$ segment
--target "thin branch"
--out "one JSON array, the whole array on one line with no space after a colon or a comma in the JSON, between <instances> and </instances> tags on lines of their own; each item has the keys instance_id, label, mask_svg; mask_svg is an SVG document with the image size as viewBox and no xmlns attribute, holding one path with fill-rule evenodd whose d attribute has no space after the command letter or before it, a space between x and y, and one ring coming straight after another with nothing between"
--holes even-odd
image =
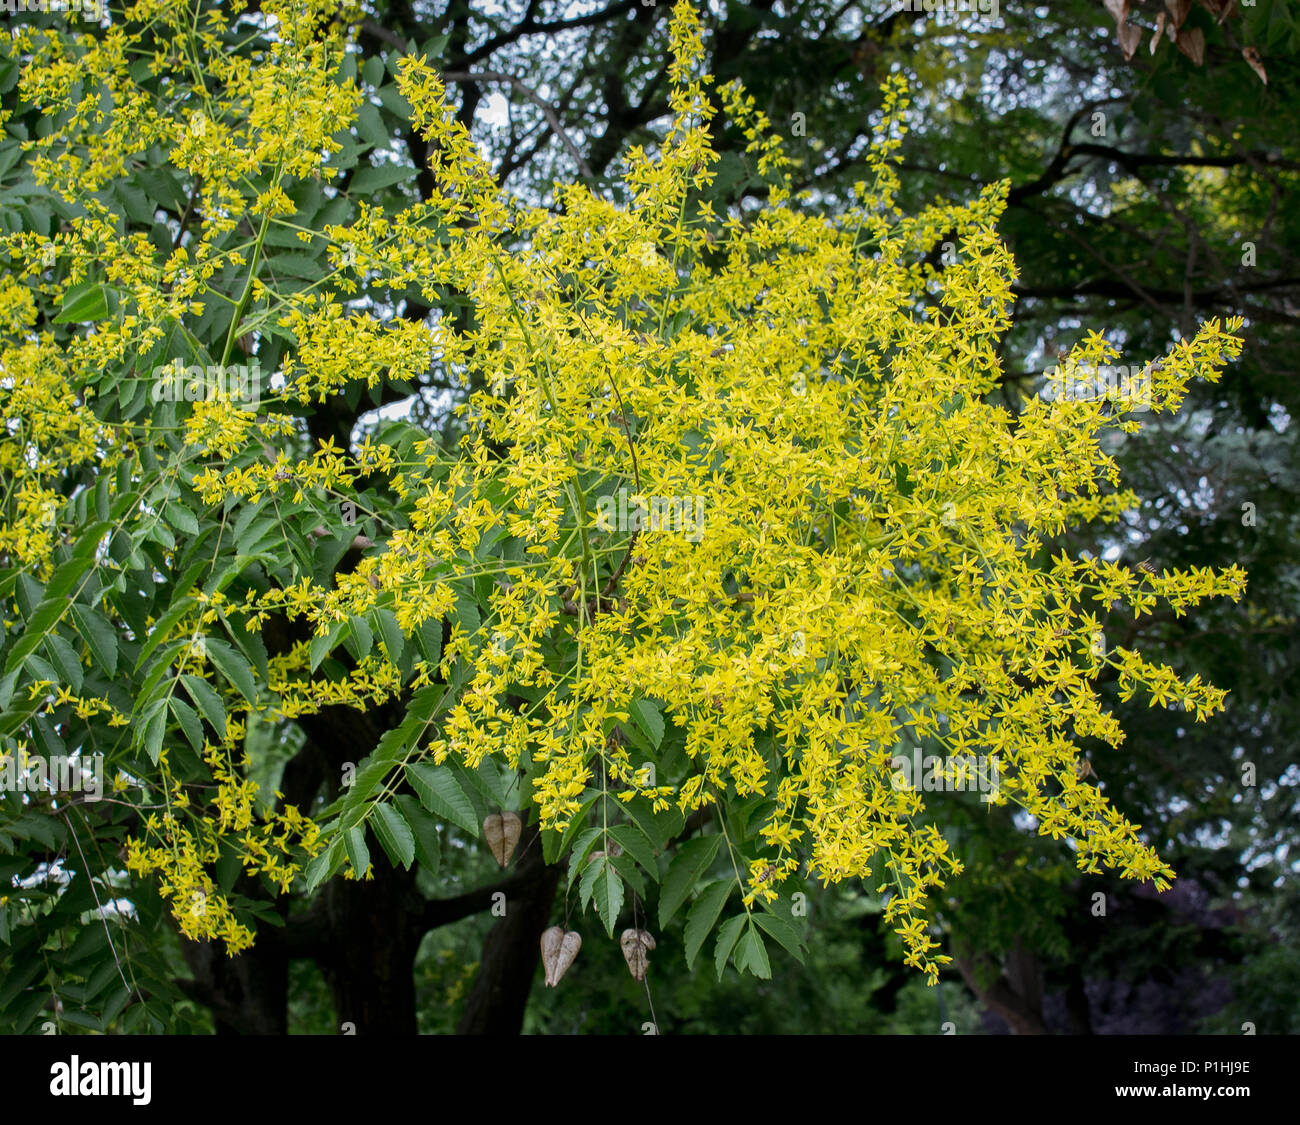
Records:
<instances>
[{"instance_id":1,"label":"thin branch","mask_svg":"<svg viewBox=\"0 0 1300 1125\"><path fill-rule=\"evenodd\" d=\"M512 75L494 71L444 71L441 76L447 80L461 83L498 82L508 83L541 110L554 134L565 146L577 164L582 175L589 180L596 178L581 151L566 131L554 107L520 79Z\"/></svg>"}]
</instances>

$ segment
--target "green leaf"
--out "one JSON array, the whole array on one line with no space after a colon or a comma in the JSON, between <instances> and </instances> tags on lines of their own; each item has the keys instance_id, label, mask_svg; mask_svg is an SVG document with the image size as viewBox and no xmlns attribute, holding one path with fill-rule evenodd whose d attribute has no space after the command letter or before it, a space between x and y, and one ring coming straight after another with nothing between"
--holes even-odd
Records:
<instances>
[{"instance_id":1,"label":"green leaf","mask_svg":"<svg viewBox=\"0 0 1300 1125\"><path fill-rule=\"evenodd\" d=\"M605 857L600 857L583 867L579 884L580 907L585 911L594 893L596 880L606 865Z\"/></svg>"},{"instance_id":2,"label":"green leaf","mask_svg":"<svg viewBox=\"0 0 1300 1125\"><path fill-rule=\"evenodd\" d=\"M440 844L436 824L415 799L407 794L399 794L395 798L413 832L415 856L421 865L432 875L436 875L440 865Z\"/></svg>"},{"instance_id":3,"label":"green leaf","mask_svg":"<svg viewBox=\"0 0 1300 1125\"><path fill-rule=\"evenodd\" d=\"M0 679L0 709L7 710L12 699L16 687L20 669L15 669ZM37 703L30 704L34 709Z\"/></svg>"},{"instance_id":4,"label":"green leaf","mask_svg":"<svg viewBox=\"0 0 1300 1125\"><path fill-rule=\"evenodd\" d=\"M231 646L224 642L209 638L205 638L206 651L213 664L250 704L256 706L257 691L251 668L246 659Z\"/></svg>"},{"instance_id":5,"label":"green leaf","mask_svg":"<svg viewBox=\"0 0 1300 1125\"><path fill-rule=\"evenodd\" d=\"M193 512L186 506L178 502L170 502L163 507L163 517L179 531L189 535L197 535L200 529L199 523Z\"/></svg>"},{"instance_id":6,"label":"green leaf","mask_svg":"<svg viewBox=\"0 0 1300 1125\"><path fill-rule=\"evenodd\" d=\"M584 869L587 856L593 849L595 844L603 835L603 829L597 826L586 829L579 837L575 843L571 852L567 884L571 889L576 876Z\"/></svg>"},{"instance_id":7,"label":"green leaf","mask_svg":"<svg viewBox=\"0 0 1300 1125\"><path fill-rule=\"evenodd\" d=\"M327 655L341 642L349 627L348 621L344 620L334 624L326 634L313 634L309 646L310 670L314 672Z\"/></svg>"},{"instance_id":8,"label":"green leaf","mask_svg":"<svg viewBox=\"0 0 1300 1125\"><path fill-rule=\"evenodd\" d=\"M755 922L793 956L803 964L804 954L802 947L803 938L793 924L785 918L762 909L754 913L753 917Z\"/></svg>"},{"instance_id":9,"label":"green leaf","mask_svg":"<svg viewBox=\"0 0 1300 1125\"><path fill-rule=\"evenodd\" d=\"M80 693L83 682L83 668L77 653L67 641L56 633L49 633L45 639L46 647L61 676L76 693Z\"/></svg>"},{"instance_id":10,"label":"green leaf","mask_svg":"<svg viewBox=\"0 0 1300 1125\"><path fill-rule=\"evenodd\" d=\"M377 804L374 808L375 817L373 823L376 836L395 867L399 863L408 870L415 857L415 841L413 831L400 812L387 802Z\"/></svg>"},{"instance_id":11,"label":"green leaf","mask_svg":"<svg viewBox=\"0 0 1300 1125\"><path fill-rule=\"evenodd\" d=\"M61 312L54 320L55 324L91 322L106 318L109 314L107 291L101 282L85 282L70 289L64 297Z\"/></svg>"},{"instance_id":12,"label":"green leaf","mask_svg":"<svg viewBox=\"0 0 1300 1125\"><path fill-rule=\"evenodd\" d=\"M609 862L616 869L623 879L641 899L645 900L647 888L643 872L632 857L625 853L609 856Z\"/></svg>"},{"instance_id":13,"label":"green leaf","mask_svg":"<svg viewBox=\"0 0 1300 1125\"><path fill-rule=\"evenodd\" d=\"M358 662L364 659L372 649L374 641L373 633L363 616L355 616L348 619L349 627L344 641L349 651Z\"/></svg>"},{"instance_id":14,"label":"green leaf","mask_svg":"<svg viewBox=\"0 0 1300 1125\"><path fill-rule=\"evenodd\" d=\"M381 640L387 652L389 662L395 665L400 661L404 645L404 638L395 616L392 611L383 608L374 610L374 616Z\"/></svg>"},{"instance_id":15,"label":"green leaf","mask_svg":"<svg viewBox=\"0 0 1300 1125\"><path fill-rule=\"evenodd\" d=\"M413 167L403 165L390 164L386 165L365 167L356 172L348 186L349 195L360 194L364 195L415 178L416 172Z\"/></svg>"},{"instance_id":16,"label":"green leaf","mask_svg":"<svg viewBox=\"0 0 1300 1125\"><path fill-rule=\"evenodd\" d=\"M79 632L106 676L113 677L117 671L118 653L118 645L116 631L106 618L94 609L73 603L70 608Z\"/></svg>"},{"instance_id":17,"label":"green leaf","mask_svg":"<svg viewBox=\"0 0 1300 1125\"><path fill-rule=\"evenodd\" d=\"M238 649L250 663L263 683L270 679L269 665L269 654L259 633L249 631L245 628L235 629L236 622L227 616L223 621L223 625Z\"/></svg>"},{"instance_id":18,"label":"green leaf","mask_svg":"<svg viewBox=\"0 0 1300 1125\"><path fill-rule=\"evenodd\" d=\"M608 935L612 937L623 904L624 896L623 882L612 864L601 860L600 871L594 882L594 899L597 912L604 923Z\"/></svg>"},{"instance_id":19,"label":"green leaf","mask_svg":"<svg viewBox=\"0 0 1300 1125\"><path fill-rule=\"evenodd\" d=\"M459 771L462 780L485 797L489 805L496 806L504 810L510 807L511 802L506 785L502 778L500 762L491 757L485 757L476 770L471 770L466 767Z\"/></svg>"},{"instance_id":20,"label":"green leaf","mask_svg":"<svg viewBox=\"0 0 1300 1125\"><path fill-rule=\"evenodd\" d=\"M344 836L344 845L348 859L357 878L363 878L370 865L369 851L365 841L364 825L357 825L347 830Z\"/></svg>"},{"instance_id":21,"label":"green leaf","mask_svg":"<svg viewBox=\"0 0 1300 1125\"><path fill-rule=\"evenodd\" d=\"M226 729L226 712L220 696L206 680L191 674L184 674L182 680L191 698L218 736L224 738Z\"/></svg>"},{"instance_id":22,"label":"green leaf","mask_svg":"<svg viewBox=\"0 0 1300 1125\"><path fill-rule=\"evenodd\" d=\"M57 624L68 605L64 600L54 602L42 602L28 621L25 632L14 645L7 658L5 668L6 674L16 671L23 663L41 644L50 630Z\"/></svg>"},{"instance_id":23,"label":"green leaf","mask_svg":"<svg viewBox=\"0 0 1300 1125\"><path fill-rule=\"evenodd\" d=\"M663 881L659 904L659 919L661 929L666 927L675 912L690 894L697 880L713 861L717 854L722 838L719 834L690 840L681 845Z\"/></svg>"},{"instance_id":24,"label":"green leaf","mask_svg":"<svg viewBox=\"0 0 1300 1125\"><path fill-rule=\"evenodd\" d=\"M177 599L155 623L149 633L148 637L143 640L135 667L137 672L153 652L169 635L172 629L186 613L193 609L196 604L194 597L184 596Z\"/></svg>"},{"instance_id":25,"label":"green leaf","mask_svg":"<svg viewBox=\"0 0 1300 1125\"><path fill-rule=\"evenodd\" d=\"M216 883L223 891L228 892L232 890L242 870L241 853L231 844L230 837L226 837L220 846L219 856L214 865L214 874Z\"/></svg>"},{"instance_id":26,"label":"green leaf","mask_svg":"<svg viewBox=\"0 0 1300 1125\"><path fill-rule=\"evenodd\" d=\"M456 592L455 603L451 613L452 622L459 624L465 636L474 636L481 627L481 618L477 603L471 595L461 592Z\"/></svg>"},{"instance_id":27,"label":"green leaf","mask_svg":"<svg viewBox=\"0 0 1300 1125\"><path fill-rule=\"evenodd\" d=\"M686 961L689 970L693 971L695 961L709 933L713 928L735 884L728 880L720 880L708 885L693 904L687 916L684 934Z\"/></svg>"},{"instance_id":28,"label":"green leaf","mask_svg":"<svg viewBox=\"0 0 1300 1125\"><path fill-rule=\"evenodd\" d=\"M363 761L343 799L340 811L341 826L347 828L362 822L368 814L365 807L381 790L392 768L391 761L379 760L372 754Z\"/></svg>"},{"instance_id":29,"label":"green leaf","mask_svg":"<svg viewBox=\"0 0 1300 1125\"><path fill-rule=\"evenodd\" d=\"M201 723L195 710L181 700L173 696L169 701L169 706L187 739L197 752L201 753L204 745L204 738Z\"/></svg>"},{"instance_id":30,"label":"green leaf","mask_svg":"<svg viewBox=\"0 0 1300 1125\"><path fill-rule=\"evenodd\" d=\"M15 592L18 599L19 609L23 616L29 618L33 616L44 598L44 587L24 572L19 572L15 577L16 587Z\"/></svg>"},{"instance_id":31,"label":"green leaf","mask_svg":"<svg viewBox=\"0 0 1300 1125\"><path fill-rule=\"evenodd\" d=\"M274 278L297 278L314 281L320 280L326 276L326 271L319 260L305 254L283 253L268 257L264 264L269 275Z\"/></svg>"},{"instance_id":32,"label":"green leaf","mask_svg":"<svg viewBox=\"0 0 1300 1125\"><path fill-rule=\"evenodd\" d=\"M742 928L747 920L747 915L743 913L728 920L719 930L717 944L715 950L715 966L718 980L721 980L725 967Z\"/></svg>"},{"instance_id":33,"label":"green leaf","mask_svg":"<svg viewBox=\"0 0 1300 1125\"><path fill-rule=\"evenodd\" d=\"M106 534L113 529L113 524L104 518L89 525L79 536L72 550L72 559L82 559L88 562L92 562L99 546ZM56 571L55 578L51 579L50 588L54 588L58 576Z\"/></svg>"},{"instance_id":34,"label":"green leaf","mask_svg":"<svg viewBox=\"0 0 1300 1125\"><path fill-rule=\"evenodd\" d=\"M420 625L416 634L417 643L426 661L435 665L440 661L443 626L443 621L438 618L430 618Z\"/></svg>"},{"instance_id":35,"label":"green leaf","mask_svg":"<svg viewBox=\"0 0 1300 1125\"><path fill-rule=\"evenodd\" d=\"M341 862L344 851L341 839L335 839L329 846L308 863L304 871L305 889L309 895L336 871Z\"/></svg>"},{"instance_id":36,"label":"green leaf","mask_svg":"<svg viewBox=\"0 0 1300 1125\"><path fill-rule=\"evenodd\" d=\"M736 966L741 972L747 969L760 979L771 979L771 968L765 946L757 930L751 925L740 938L736 948Z\"/></svg>"},{"instance_id":37,"label":"green leaf","mask_svg":"<svg viewBox=\"0 0 1300 1125\"><path fill-rule=\"evenodd\" d=\"M167 710L166 701L158 700L147 712L140 727L140 741L152 762L156 765L159 759L167 723Z\"/></svg>"},{"instance_id":38,"label":"green leaf","mask_svg":"<svg viewBox=\"0 0 1300 1125\"><path fill-rule=\"evenodd\" d=\"M643 832L659 852L664 851L670 841L680 835L684 828L684 818L675 804L670 804L669 808L658 814L654 813L650 802L642 797L636 797L626 802L616 799L619 806Z\"/></svg>"},{"instance_id":39,"label":"green leaf","mask_svg":"<svg viewBox=\"0 0 1300 1125\"><path fill-rule=\"evenodd\" d=\"M601 790L589 788L584 793L580 807L571 817L564 831L542 830L541 835L544 861L548 864L555 864L586 825L586 817L591 807L602 795Z\"/></svg>"},{"instance_id":40,"label":"green leaf","mask_svg":"<svg viewBox=\"0 0 1300 1125\"><path fill-rule=\"evenodd\" d=\"M478 838L480 830L472 803L449 768L444 766L434 766L427 763L416 763L408 766L406 771L408 780L423 805L437 816L458 826Z\"/></svg>"},{"instance_id":41,"label":"green leaf","mask_svg":"<svg viewBox=\"0 0 1300 1125\"><path fill-rule=\"evenodd\" d=\"M377 95L384 107L404 121L408 121L412 119L414 112L410 104L400 92L396 84L390 84L377 89Z\"/></svg>"},{"instance_id":42,"label":"green leaf","mask_svg":"<svg viewBox=\"0 0 1300 1125\"><path fill-rule=\"evenodd\" d=\"M384 126L378 109L370 101L365 101L358 107L356 122L357 131L362 140L373 146L380 147L387 145L391 139L390 135Z\"/></svg>"},{"instance_id":43,"label":"green leaf","mask_svg":"<svg viewBox=\"0 0 1300 1125\"><path fill-rule=\"evenodd\" d=\"M362 77L367 84L377 88L384 79L385 73L383 59L378 55L372 55L364 61L362 68Z\"/></svg>"},{"instance_id":44,"label":"green leaf","mask_svg":"<svg viewBox=\"0 0 1300 1125\"><path fill-rule=\"evenodd\" d=\"M655 749L659 748L663 739L665 728L664 721L657 707L651 702L641 699L633 702L629 708L630 716L649 740Z\"/></svg>"},{"instance_id":45,"label":"green leaf","mask_svg":"<svg viewBox=\"0 0 1300 1125\"><path fill-rule=\"evenodd\" d=\"M654 879L658 882L658 866L653 847L641 830L633 825L617 825L609 830L609 836Z\"/></svg>"},{"instance_id":46,"label":"green leaf","mask_svg":"<svg viewBox=\"0 0 1300 1125\"><path fill-rule=\"evenodd\" d=\"M71 558L57 568L44 590L43 602L66 602L79 586L79 581L93 563L93 552L94 546L102 534L91 541L90 553L80 553L76 550ZM80 546L84 549L84 542Z\"/></svg>"}]
</instances>

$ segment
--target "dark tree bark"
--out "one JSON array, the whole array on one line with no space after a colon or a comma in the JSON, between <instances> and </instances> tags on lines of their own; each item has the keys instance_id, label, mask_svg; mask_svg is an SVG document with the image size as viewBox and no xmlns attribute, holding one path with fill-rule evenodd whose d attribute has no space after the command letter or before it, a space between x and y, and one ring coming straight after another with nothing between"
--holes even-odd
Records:
<instances>
[{"instance_id":1,"label":"dark tree bark","mask_svg":"<svg viewBox=\"0 0 1300 1125\"><path fill-rule=\"evenodd\" d=\"M955 938L953 945L954 961L967 984L982 1003L1002 1017L1016 1034L1049 1034L1041 1011L1041 981L1036 957L1017 942L1017 948L1008 958L1006 970L990 978L991 958L974 954Z\"/></svg>"},{"instance_id":2,"label":"dark tree bark","mask_svg":"<svg viewBox=\"0 0 1300 1125\"><path fill-rule=\"evenodd\" d=\"M521 885L517 892L506 895L506 912L493 926L484 941L480 968L457 1029L459 1034L518 1034L522 1029L524 1013L533 978L540 959L540 936L549 923L552 907L562 872L562 865L546 865L542 857L540 837L536 825L530 825L523 834L519 845L522 855L518 862Z\"/></svg>"},{"instance_id":3,"label":"dark tree bark","mask_svg":"<svg viewBox=\"0 0 1300 1125\"><path fill-rule=\"evenodd\" d=\"M374 879L366 881L333 880L321 891L326 905L326 924L331 940L331 951L321 966L332 993L337 1021L354 1024L357 1034L417 1035L415 992L413 969L423 930L418 924L424 901L416 889L414 872L391 868L383 856L374 863Z\"/></svg>"},{"instance_id":4,"label":"dark tree bark","mask_svg":"<svg viewBox=\"0 0 1300 1125\"><path fill-rule=\"evenodd\" d=\"M192 942L182 939L182 952L195 979L180 985L191 997L211 1010L216 1034L221 1035L283 1035L287 1033L287 1001L288 961L279 933L269 925L258 932L255 957L250 950L234 958L227 957L222 947L212 941Z\"/></svg>"}]
</instances>

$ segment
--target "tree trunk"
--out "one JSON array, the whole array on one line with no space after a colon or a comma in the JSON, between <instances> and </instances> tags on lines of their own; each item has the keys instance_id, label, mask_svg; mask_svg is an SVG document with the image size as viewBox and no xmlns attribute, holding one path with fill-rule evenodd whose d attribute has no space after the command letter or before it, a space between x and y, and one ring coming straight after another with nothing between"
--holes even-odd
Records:
<instances>
[{"instance_id":1,"label":"tree trunk","mask_svg":"<svg viewBox=\"0 0 1300 1125\"><path fill-rule=\"evenodd\" d=\"M506 913L493 925L484 941L480 967L457 1030L458 1034L487 1034L516 1035L521 1032L528 997L540 958L540 936L549 923L553 904L562 873L562 865L547 866L543 861L539 832L534 824L526 829L520 842L519 875L527 877L522 889L505 900Z\"/></svg>"},{"instance_id":2,"label":"tree trunk","mask_svg":"<svg viewBox=\"0 0 1300 1125\"><path fill-rule=\"evenodd\" d=\"M372 880L332 879L321 892L325 897L325 915L331 950L320 961L325 978L329 983L340 1028L352 1023L356 1034L417 1035L414 975L414 961L423 934L418 922L424 901L415 889L414 873L391 867L382 855L375 862Z\"/></svg>"},{"instance_id":3,"label":"tree trunk","mask_svg":"<svg viewBox=\"0 0 1300 1125\"><path fill-rule=\"evenodd\" d=\"M973 955L954 939L953 945L954 961L966 982L982 1003L995 1012L1007 1023L1015 1034L1049 1034L1041 1013L1041 990L1036 957L1018 942L1008 960L1009 977L1004 972L990 980L987 970L992 960L985 955Z\"/></svg>"}]
</instances>

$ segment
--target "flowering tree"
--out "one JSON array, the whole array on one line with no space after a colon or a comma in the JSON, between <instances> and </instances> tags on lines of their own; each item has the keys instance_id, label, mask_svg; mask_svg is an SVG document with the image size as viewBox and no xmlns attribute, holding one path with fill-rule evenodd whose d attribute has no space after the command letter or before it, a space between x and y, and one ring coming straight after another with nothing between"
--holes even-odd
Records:
<instances>
[{"instance_id":1,"label":"flowering tree","mask_svg":"<svg viewBox=\"0 0 1300 1125\"><path fill-rule=\"evenodd\" d=\"M802 880L865 879L883 892L907 961L934 980L945 957L931 932L926 893L962 873L961 852L944 836L945 804L1019 805L1086 870L1166 885L1173 873L1081 770L1080 740L1124 738L1094 689L1099 675L1204 719L1222 707L1223 692L1105 641L1098 618L1119 603L1140 614L1243 591L1242 571L1139 572L1050 547L1062 528L1131 508L1106 441L1139 427L1138 410L1173 411L1192 377L1213 378L1240 346L1236 323L1209 322L1150 369L1149 401L1075 393L1031 402L1016 419L991 403L1016 269L995 232L1005 189L908 217L894 205L901 83L886 84L884 122L849 211L830 217L791 192L782 145L743 88L701 74L698 17L684 0L672 17L671 130L656 151L632 150L618 197L560 184L549 207L507 198L449 108L435 67L408 54L387 85L348 49L349 31L320 0L267 3L255 20L149 0L96 36L20 31L21 99L50 122L20 129L31 186L23 228L5 235L0 398L4 398L0 735L20 774L67 756L104 771L104 796L6 792L0 842L14 854L1 937L33 966L0 996L6 1020L29 1027L50 1004L92 1026L150 1027L149 997L170 987L147 945L119 958L150 924L150 885L185 939L219 939L231 957L270 939L287 958L313 949L314 901L405 871L391 906L416 918L411 933L489 906L489 893L426 900L412 878L481 834L507 876L502 900L546 890L522 915L538 941L558 882L621 943L633 975L643 978L655 931L685 907L684 955L692 965L711 936L715 967L770 976L769 941L802 955ZM763 208L717 210L708 197L721 114L771 187ZM401 162L356 165L385 130L368 88L427 139L432 184L415 199L392 191L413 173ZM437 428L383 409L354 435L330 430L330 400L390 405L434 386L447 412ZM567 923L542 938L550 984L577 950ZM63 946L41 959L54 929L99 950L84 978ZM1092 371L1116 355L1097 333L1071 354L1068 371ZM914 748L941 762L942 793L906 767ZM942 273L926 261L944 239L953 251ZM307 899L295 916L267 892ZM303 741L333 750L309 763Z\"/></svg>"}]
</instances>

